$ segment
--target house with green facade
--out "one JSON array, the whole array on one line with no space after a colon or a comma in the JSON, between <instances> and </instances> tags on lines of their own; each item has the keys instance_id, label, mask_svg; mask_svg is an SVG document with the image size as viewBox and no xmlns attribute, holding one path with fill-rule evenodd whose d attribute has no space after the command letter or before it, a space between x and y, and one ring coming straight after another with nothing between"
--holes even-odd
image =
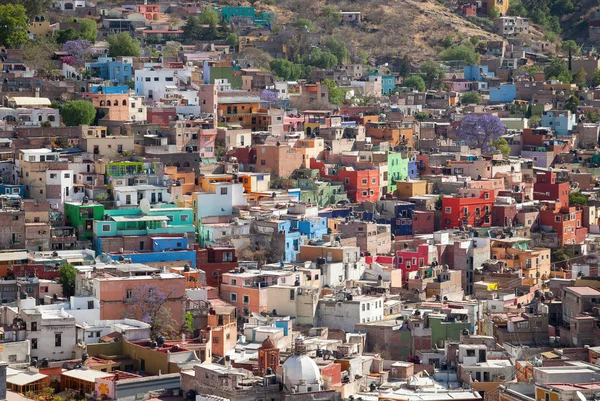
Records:
<instances>
[{"instance_id":1,"label":"house with green facade","mask_svg":"<svg viewBox=\"0 0 600 401\"><path fill-rule=\"evenodd\" d=\"M431 313L427 315L431 331L431 345L436 345L441 348L444 347L445 341L460 341L461 332L465 329L472 330L472 324L467 321L461 321L442 313Z\"/></svg>"},{"instance_id":2,"label":"house with green facade","mask_svg":"<svg viewBox=\"0 0 600 401\"><path fill-rule=\"evenodd\" d=\"M104 205L89 201L78 202L73 201L64 203L64 214L66 222L71 226L75 228L78 239L90 239L93 237L94 221L103 219L105 211Z\"/></svg>"},{"instance_id":3,"label":"house with green facade","mask_svg":"<svg viewBox=\"0 0 600 401\"><path fill-rule=\"evenodd\" d=\"M407 156L403 158L403 154L399 152L388 152L387 163L388 161L388 193L395 193L397 187L395 182L405 180L408 178L408 171L409 159Z\"/></svg>"},{"instance_id":4,"label":"house with green facade","mask_svg":"<svg viewBox=\"0 0 600 401\"><path fill-rule=\"evenodd\" d=\"M300 189L300 201L317 203L319 207L324 207L330 205L334 205L341 202L349 202L349 201L342 182L334 182L329 179L325 179L319 178L319 170L315 169L299 169L295 171L294 178L286 179L282 179L282 185L286 188L296 188Z\"/></svg>"}]
</instances>

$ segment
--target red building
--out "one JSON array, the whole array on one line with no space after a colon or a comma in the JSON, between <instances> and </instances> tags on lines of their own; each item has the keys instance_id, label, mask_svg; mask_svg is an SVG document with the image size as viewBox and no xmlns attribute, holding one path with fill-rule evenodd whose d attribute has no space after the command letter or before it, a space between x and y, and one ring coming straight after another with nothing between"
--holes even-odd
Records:
<instances>
[{"instance_id":1,"label":"red building","mask_svg":"<svg viewBox=\"0 0 600 401\"><path fill-rule=\"evenodd\" d=\"M343 182L346 193L349 199L354 203L369 202L376 202L380 197L379 171L375 169L353 170L347 170L332 168L328 167L325 163L311 159L310 164L310 168L319 169L321 177L329 179L336 182Z\"/></svg>"},{"instance_id":2,"label":"red building","mask_svg":"<svg viewBox=\"0 0 600 401\"><path fill-rule=\"evenodd\" d=\"M412 221L413 235L424 234L432 234L435 230L435 224L434 226L435 218L435 211L412 211Z\"/></svg>"},{"instance_id":3,"label":"red building","mask_svg":"<svg viewBox=\"0 0 600 401\"><path fill-rule=\"evenodd\" d=\"M475 3L471 3L469 4L464 4L459 7L459 11L462 15L466 17L477 16L477 4Z\"/></svg>"},{"instance_id":4,"label":"red building","mask_svg":"<svg viewBox=\"0 0 600 401\"><path fill-rule=\"evenodd\" d=\"M515 218L517 214L517 209L516 204L507 205L503 204L499 205L497 204L493 206L492 213L492 225L502 227L511 227Z\"/></svg>"},{"instance_id":5,"label":"red building","mask_svg":"<svg viewBox=\"0 0 600 401\"><path fill-rule=\"evenodd\" d=\"M442 229L451 229L465 225L470 225L476 227L487 227L491 226L491 215L495 198L494 190L479 190L479 196L476 196L476 192L468 193L461 197L455 196L442 197Z\"/></svg>"},{"instance_id":6,"label":"red building","mask_svg":"<svg viewBox=\"0 0 600 401\"><path fill-rule=\"evenodd\" d=\"M534 200L547 201L559 201L561 206L568 206L569 202L569 182L556 182L556 173L551 171L547 171L544 173L536 175L536 182L534 185Z\"/></svg>"},{"instance_id":7,"label":"red building","mask_svg":"<svg viewBox=\"0 0 600 401\"><path fill-rule=\"evenodd\" d=\"M396 268L402 270L402 278L405 283L409 280L409 273L417 271L420 267L424 267L437 260L437 252L435 247L431 247L427 244L421 244L415 249L406 248L406 249L396 252L395 262L394 263Z\"/></svg>"},{"instance_id":8,"label":"red building","mask_svg":"<svg viewBox=\"0 0 600 401\"><path fill-rule=\"evenodd\" d=\"M583 243L587 235L588 229L583 226L583 216L582 210L575 207L564 206L559 202L546 202L541 206L539 214L540 226L552 227L553 231L557 233L560 247L570 244L579 244Z\"/></svg>"},{"instance_id":9,"label":"red building","mask_svg":"<svg viewBox=\"0 0 600 401\"><path fill-rule=\"evenodd\" d=\"M151 107L147 109L147 119L150 124L160 124L161 126L168 127L171 121L175 121L176 115L176 107Z\"/></svg>"},{"instance_id":10,"label":"red building","mask_svg":"<svg viewBox=\"0 0 600 401\"><path fill-rule=\"evenodd\" d=\"M218 288L220 287L222 274L230 271L237 267L237 258L235 254L235 248L231 247L211 247L204 249L197 249L196 256L196 264L197 268L205 272L207 285Z\"/></svg>"}]
</instances>

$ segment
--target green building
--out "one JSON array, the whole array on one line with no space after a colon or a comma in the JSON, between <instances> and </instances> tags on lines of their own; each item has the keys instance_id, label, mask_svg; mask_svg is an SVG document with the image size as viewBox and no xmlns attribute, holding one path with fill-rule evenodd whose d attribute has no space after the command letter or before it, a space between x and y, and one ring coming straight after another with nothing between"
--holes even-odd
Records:
<instances>
[{"instance_id":1,"label":"green building","mask_svg":"<svg viewBox=\"0 0 600 401\"><path fill-rule=\"evenodd\" d=\"M448 320L448 315L444 314L431 313L428 315L429 325L431 329L431 336L432 346L436 345L439 347L443 347L446 341L460 341L461 332L465 329L472 330L472 323L455 320L451 316Z\"/></svg>"},{"instance_id":2,"label":"green building","mask_svg":"<svg viewBox=\"0 0 600 401\"><path fill-rule=\"evenodd\" d=\"M343 182L334 182L328 179L319 179L319 170L315 169L299 169L294 172L295 179L282 179L282 184L284 188L296 188L300 189L300 201L317 203L319 207L324 207L330 205L334 205L340 202L349 202L344 186Z\"/></svg>"},{"instance_id":3,"label":"green building","mask_svg":"<svg viewBox=\"0 0 600 401\"><path fill-rule=\"evenodd\" d=\"M388 156L387 160L388 164L388 193L393 193L397 190L396 181L405 180L408 178L408 171L409 157L403 157L402 153L396 152L388 152Z\"/></svg>"},{"instance_id":4,"label":"green building","mask_svg":"<svg viewBox=\"0 0 600 401\"><path fill-rule=\"evenodd\" d=\"M102 204L91 202L64 202L64 216L67 223L76 229L76 232L79 239L91 239L93 235L94 220L102 220L104 217L105 209Z\"/></svg>"}]
</instances>

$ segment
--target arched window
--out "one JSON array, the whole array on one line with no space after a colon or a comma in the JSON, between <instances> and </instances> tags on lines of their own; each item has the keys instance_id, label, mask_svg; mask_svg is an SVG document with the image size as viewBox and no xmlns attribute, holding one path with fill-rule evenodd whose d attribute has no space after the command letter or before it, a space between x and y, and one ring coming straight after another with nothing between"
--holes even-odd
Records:
<instances>
[{"instance_id":1,"label":"arched window","mask_svg":"<svg viewBox=\"0 0 600 401\"><path fill-rule=\"evenodd\" d=\"M102 100L101 99L100 104L101 107L105 106L105 102L106 101Z\"/></svg>"},{"instance_id":2,"label":"arched window","mask_svg":"<svg viewBox=\"0 0 600 401\"><path fill-rule=\"evenodd\" d=\"M124 106L127 106L127 100L124 99L122 102L123 107Z\"/></svg>"},{"instance_id":3,"label":"arched window","mask_svg":"<svg viewBox=\"0 0 600 401\"><path fill-rule=\"evenodd\" d=\"M109 100L107 100L106 103L107 106L111 106L111 101Z\"/></svg>"}]
</instances>

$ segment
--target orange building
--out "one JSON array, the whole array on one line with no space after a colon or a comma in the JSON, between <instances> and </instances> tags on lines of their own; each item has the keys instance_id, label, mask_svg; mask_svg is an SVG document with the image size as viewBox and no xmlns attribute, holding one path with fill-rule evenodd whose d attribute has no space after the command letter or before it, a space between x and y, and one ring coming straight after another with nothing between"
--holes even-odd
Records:
<instances>
[{"instance_id":1,"label":"orange building","mask_svg":"<svg viewBox=\"0 0 600 401\"><path fill-rule=\"evenodd\" d=\"M267 172L275 176L288 177L292 174L293 171L302 167L304 162L302 153L295 152L294 149L287 145L260 145L256 147L256 169L261 172Z\"/></svg>"},{"instance_id":2,"label":"orange building","mask_svg":"<svg viewBox=\"0 0 600 401\"><path fill-rule=\"evenodd\" d=\"M130 115L129 94L113 94L95 93L90 95L91 100L93 104L98 110L97 116L100 121L102 119L112 121L130 121Z\"/></svg>"},{"instance_id":3,"label":"orange building","mask_svg":"<svg viewBox=\"0 0 600 401\"><path fill-rule=\"evenodd\" d=\"M235 307L219 299L210 301L211 305L209 310L208 321L208 327L210 327L212 332L212 354L223 357L236 347L237 341L237 319Z\"/></svg>"},{"instance_id":4,"label":"orange building","mask_svg":"<svg viewBox=\"0 0 600 401\"><path fill-rule=\"evenodd\" d=\"M183 195L194 192L196 191L195 176L194 171L181 171L175 166L167 166L165 169L165 174L168 178L168 180L171 184L170 191L172 198L175 202L180 199L183 199Z\"/></svg>"},{"instance_id":5,"label":"orange building","mask_svg":"<svg viewBox=\"0 0 600 401\"><path fill-rule=\"evenodd\" d=\"M268 108L261 108L260 99L256 97L244 96L230 96L232 97L219 96L218 101L218 115L220 123L229 123L239 125L245 129L250 129L253 131L268 131L272 121Z\"/></svg>"},{"instance_id":6,"label":"orange building","mask_svg":"<svg viewBox=\"0 0 600 401\"><path fill-rule=\"evenodd\" d=\"M413 137L415 129L414 124L406 124L398 123L397 125L391 126L387 123L368 123L366 127L366 136L371 137L374 144L375 143L388 142L392 148L403 146L406 146L408 150L411 150L413 146Z\"/></svg>"}]
</instances>

